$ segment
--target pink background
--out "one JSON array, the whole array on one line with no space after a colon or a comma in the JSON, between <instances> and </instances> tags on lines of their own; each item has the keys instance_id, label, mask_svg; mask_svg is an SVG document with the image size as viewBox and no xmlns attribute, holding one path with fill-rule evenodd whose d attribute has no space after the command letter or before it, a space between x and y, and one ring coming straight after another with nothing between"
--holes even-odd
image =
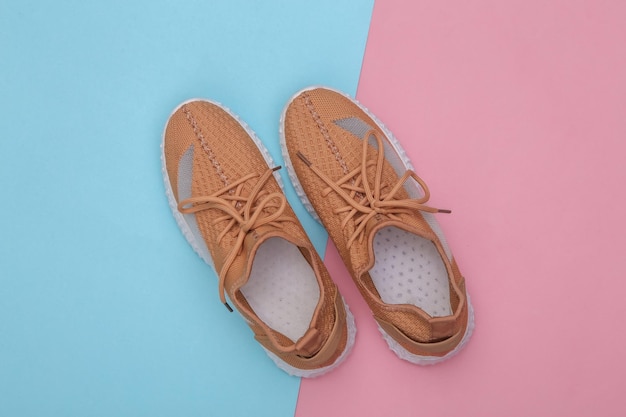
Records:
<instances>
[{"instance_id":1,"label":"pink background","mask_svg":"<svg viewBox=\"0 0 626 417\"><path fill-rule=\"evenodd\" d=\"M454 214L439 217L466 279L476 312L476 332L465 350L448 362L432 367L416 367L397 358L387 347L331 243L325 259L357 319L358 331L355 349L344 365L323 378L302 381L296 416L626 416L626 334L624 328L626 280L625 239L626 63L626 1L384 1L375 4L357 98L389 126L409 153L420 176L430 185L432 206L451 208Z\"/></svg>"}]
</instances>

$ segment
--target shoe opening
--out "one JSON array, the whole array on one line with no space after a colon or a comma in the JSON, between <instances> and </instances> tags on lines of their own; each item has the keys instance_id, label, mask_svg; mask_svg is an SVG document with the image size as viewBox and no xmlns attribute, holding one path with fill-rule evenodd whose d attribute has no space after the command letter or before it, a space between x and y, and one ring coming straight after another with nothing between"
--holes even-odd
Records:
<instances>
[{"instance_id":1,"label":"shoe opening","mask_svg":"<svg viewBox=\"0 0 626 417\"><path fill-rule=\"evenodd\" d=\"M374 246L375 264L369 273L373 283L380 295L383 302L390 304L409 304L417 306L433 317L444 317L452 314L452 309L450 303L450 290L447 270L439 252L432 241L393 226L389 226L378 231L374 238Z\"/></svg>"},{"instance_id":2,"label":"shoe opening","mask_svg":"<svg viewBox=\"0 0 626 417\"><path fill-rule=\"evenodd\" d=\"M301 252L298 247L281 238L273 237L266 240L259 248L254 259L250 276L248 282L241 288L241 292L258 317L271 328L283 334L295 342L307 332L320 297L320 288L314 271Z\"/></svg>"}]
</instances>

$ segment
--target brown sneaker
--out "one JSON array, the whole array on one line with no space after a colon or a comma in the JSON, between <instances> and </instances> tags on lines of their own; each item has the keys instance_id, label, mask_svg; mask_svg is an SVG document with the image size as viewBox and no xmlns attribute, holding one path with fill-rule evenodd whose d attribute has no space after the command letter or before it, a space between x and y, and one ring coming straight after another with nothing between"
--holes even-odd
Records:
<instances>
[{"instance_id":1,"label":"brown sneaker","mask_svg":"<svg viewBox=\"0 0 626 417\"><path fill-rule=\"evenodd\" d=\"M286 106L281 121L281 137L285 161L296 190L311 214L323 223L349 270L358 288L370 307L382 333L392 350L401 358L417 364L433 364L444 360L456 354L470 337L473 327L473 313L465 287L465 283L441 231L432 213L449 211L435 209L426 205L430 195L427 186L415 173L404 151L393 136L377 119L358 103L342 93L324 88L311 87L296 94Z\"/></svg>"},{"instance_id":2,"label":"brown sneaker","mask_svg":"<svg viewBox=\"0 0 626 417\"><path fill-rule=\"evenodd\" d=\"M229 110L212 101L194 100L180 105L169 118L163 135L162 164L166 193L175 218L185 237L199 256L215 269L219 279L219 296L227 308L235 307L253 330L255 337L280 368L293 375L305 377L318 376L334 368L346 357L354 341L355 329L353 319L335 285L282 192L279 176L269 154L254 133Z\"/></svg>"}]
</instances>

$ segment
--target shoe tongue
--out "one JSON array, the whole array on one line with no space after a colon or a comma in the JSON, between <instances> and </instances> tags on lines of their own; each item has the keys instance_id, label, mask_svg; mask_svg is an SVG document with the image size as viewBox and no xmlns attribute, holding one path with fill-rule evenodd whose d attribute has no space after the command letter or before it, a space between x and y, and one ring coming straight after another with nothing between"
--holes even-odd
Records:
<instances>
[{"instance_id":1,"label":"shoe tongue","mask_svg":"<svg viewBox=\"0 0 626 417\"><path fill-rule=\"evenodd\" d=\"M384 215L376 215L367 222L364 232L364 239L360 243L358 239L353 242L350 252L351 261L353 269L358 275L371 269L374 264L373 242L375 234L381 229L389 225L393 225L393 221Z\"/></svg>"},{"instance_id":2,"label":"shoe tongue","mask_svg":"<svg viewBox=\"0 0 626 417\"><path fill-rule=\"evenodd\" d=\"M273 237L277 237L282 238L298 246L303 245L295 237L288 234L283 230L277 227L270 225L263 225L251 231L245 236L242 247L229 269L225 279L224 287L229 296L232 299L234 293L247 283L249 278L255 253L264 242Z\"/></svg>"},{"instance_id":3,"label":"shoe tongue","mask_svg":"<svg viewBox=\"0 0 626 417\"><path fill-rule=\"evenodd\" d=\"M362 264L362 272L369 271L374 265L374 238L379 231L387 227L393 227L433 240L434 236L428 225L422 217L418 214L401 214L397 220L392 219L385 215L378 215L371 218L366 225L365 230L365 238L364 243L366 256Z\"/></svg>"},{"instance_id":4,"label":"shoe tongue","mask_svg":"<svg viewBox=\"0 0 626 417\"><path fill-rule=\"evenodd\" d=\"M434 237L432 230L422 216L417 212L413 213L404 213L397 215L398 220L394 220L385 215L374 216L366 225L366 235L370 241L372 240L374 235L382 228L390 226L394 226L406 231L416 234L429 239L433 239Z\"/></svg>"}]
</instances>

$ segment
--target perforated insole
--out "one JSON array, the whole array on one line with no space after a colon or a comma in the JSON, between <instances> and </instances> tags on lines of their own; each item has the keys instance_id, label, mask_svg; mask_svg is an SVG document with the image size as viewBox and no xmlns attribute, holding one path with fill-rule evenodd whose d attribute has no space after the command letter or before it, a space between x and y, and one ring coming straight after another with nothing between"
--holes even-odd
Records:
<instances>
[{"instance_id":1,"label":"perforated insole","mask_svg":"<svg viewBox=\"0 0 626 417\"><path fill-rule=\"evenodd\" d=\"M295 342L308 330L312 317L320 296L319 288L315 273L298 248L294 245L281 238L273 237L264 242L259 248L254 259L249 281L240 289L246 299L259 318L270 327L280 332Z\"/></svg>"},{"instance_id":2,"label":"perforated insole","mask_svg":"<svg viewBox=\"0 0 626 417\"><path fill-rule=\"evenodd\" d=\"M417 306L433 317L440 317L450 315L451 311L448 277L446 268L436 247L431 241L393 226L381 228L374 237L374 245L375 265L370 271L371 278L383 301L389 304L411 304Z\"/></svg>"}]
</instances>

